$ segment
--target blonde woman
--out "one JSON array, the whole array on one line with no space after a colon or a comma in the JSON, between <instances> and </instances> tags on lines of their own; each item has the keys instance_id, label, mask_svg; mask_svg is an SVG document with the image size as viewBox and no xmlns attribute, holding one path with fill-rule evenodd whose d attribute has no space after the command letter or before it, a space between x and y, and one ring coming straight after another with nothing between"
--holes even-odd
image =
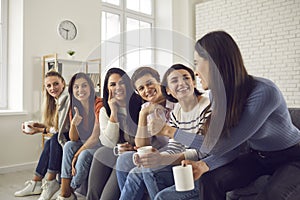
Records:
<instances>
[{"instance_id":1,"label":"blonde woman","mask_svg":"<svg viewBox=\"0 0 300 200\"><path fill-rule=\"evenodd\" d=\"M53 133L52 139L47 140L45 144L36 168L33 178L25 183L25 188L16 192L15 191L15 196L21 197L24 196L41 194L38 200L50 200L53 195L58 191L60 186L56 179L56 175L60 172L62 160L62 146L68 139L69 122L68 113L70 101L69 100L69 96L64 78L56 71L50 71L45 75L44 88L43 116L42 123L35 123L30 127L33 131L29 132L25 132L23 123L22 126L23 133L30 135L42 132L43 133ZM42 181L47 173L47 177L42 186Z\"/></svg>"}]
</instances>

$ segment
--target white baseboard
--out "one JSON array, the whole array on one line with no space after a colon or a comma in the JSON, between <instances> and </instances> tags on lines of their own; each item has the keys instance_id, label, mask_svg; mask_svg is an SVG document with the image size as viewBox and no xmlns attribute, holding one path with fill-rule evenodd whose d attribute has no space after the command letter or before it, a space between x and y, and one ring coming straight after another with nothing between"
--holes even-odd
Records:
<instances>
[{"instance_id":1,"label":"white baseboard","mask_svg":"<svg viewBox=\"0 0 300 200\"><path fill-rule=\"evenodd\" d=\"M32 169L33 172L35 167L36 167L37 163L38 162L29 162L31 163L26 163L14 165L0 167L0 174L2 174L14 172L19 171Z\"/></svg>"}]
</instances>

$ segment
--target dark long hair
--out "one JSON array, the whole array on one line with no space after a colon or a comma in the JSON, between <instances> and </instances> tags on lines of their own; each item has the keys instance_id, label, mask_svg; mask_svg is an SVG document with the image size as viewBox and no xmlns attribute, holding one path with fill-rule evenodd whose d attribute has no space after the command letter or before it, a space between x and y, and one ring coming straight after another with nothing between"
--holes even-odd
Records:
<instances>
[{"instance_id":1,"label":"dark long hair","mask_svg":"<svg viewBox=\"0 0 300 200\"><path fill-rule=\"evenodd\" d=\"M83 115L84 110L83 106L79 100L78 100L74 97L73 88L75 81L81 78L85 79L87 81L90 88L89 105L89 110L87 114L87 118L84 118L83 121L86 126L84 127L81 126L77 128L83 127L82 128L82 131L88 131L88 133L92 133L93 127L94 127L95 117L95 112L94 108L95 100L96 97L95 92L94 85L92 81L88 75L84 73L80 72L75 74L74 74L70 80L69 83L68 91L70 95L70 103L72 112L72 116L76 115L75 114L74 106L75 107L77 107L80 114ZM78 131L81 132L81 130Z\"/></svg>"},{"instance_id":2,"label":"dark long hair","mask_svg":"<svg viewBox=\"0 0 300 200\"><path fill-rule=\"evenodd\" d=\"M212 116L213 118L213 113L220 111L220 105L226 100L225 109L225 116L224 125L222 129L222 134L228 135L230 133L230 129L238 124L245 106L246 101L254 86L254 81L252 76L248 75L246 68L245 68L241 53L237 44L229 34L223 31L215 31L207 34L197 41L195 48L199 56L209 61L210 66L209 71L210 76L209 81L209 86L211 90L212 96L215 106L213 106ZM225 99L218 94L222 93L221 89L225 90L226 99ZM217 74L219 74L220 78L216 78Z\"/></svg>"},{"instance_id":3,"label":"dark long hair","mask_svg":"<svg viewBox=\"0 0 300 200\"><path fill-rule=\"evenodd\" d=\"M112 115L111 114L111 110L108 104L109 91L107 85L108 87L108 81L109 77L113 74L118 74L121 76L126 88L126 107L127 115L128 115L126 119L128 126L129 127L130 127L132 131L130 134L135 134L131 136L133 136L136 134L139 112L141 108L142 101L140 97L135 93L133 88L131 84L131 80L127 74L126 72L119 68L110 68L107 72L104 80L103 91L103 105L105 108L108 116Z\"/></svg>"},{"instance_id":4,"label":"dark long hair","mask_svg":"<svg viewBox=\"0 0 300 200\"><path fill-rule=\"evenodd\" d=\"M173 71L177 70L181 70L181 69L185 70L190 74L193 81L195 81L195 76L193 70L186 66L182 64L174 64L166 71L163 77L161 85L162 85L162 92L166 99L172 102L176 103L179 101L170 94L169 96L166 91L166 87L168 87L167 80L168 77ZM196 96L200 96L202 93L196 88L194 88L194 93Z\"/></svg>"}]
</instances>

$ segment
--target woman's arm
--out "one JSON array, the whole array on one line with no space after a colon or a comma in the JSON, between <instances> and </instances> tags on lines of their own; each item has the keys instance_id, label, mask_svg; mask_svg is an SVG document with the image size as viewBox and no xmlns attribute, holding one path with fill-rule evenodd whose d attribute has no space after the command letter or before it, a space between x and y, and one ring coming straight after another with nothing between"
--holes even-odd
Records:
<instances>
[{"instance_id":1,"label":"woman's arm","mask_svg":"<svg viewBox=\"0 0 300 200\"><path fill-rule=\"evenodd\" d=\"M86 141L84 144L84 146L86 149L90 149L94 147L95 145L99 143L100 127L100 125L98 121L96 119L95 122L92 134L91 135Z\"/></svg>"},{"instance_id":2,"label":"woman's arm","mask_svg":"<svg viewBox=\"0 0 300 200\"><path fill-rule=\"evenodd\" d=\"M100 110L99 116L100 130L100 134L99 138L102 144L105 146L112 148L116 145L119 139L119 123L115 123L110 121L110 119L107 114L106 111L105 107L102 107Z\"/></svg>"},{"instance_id":3,"label":"woman's arm","mask_svg":"<svg viewBox=\"0 0 300 200\"><path fill-rule=\"evenodd\" d=\"M151 144L151 136L148 132L147 125L147 118L148 114L146 109L142 109L139 113L139 118L137 132L135 138L135 143L137 147L139 147L146 146Z\"/></svg>"},{"instance_id":4,"label":"woman's arm","mask_svg":"<svg viewBox=\"0 0 300 200\"><path fill-rule=\"evenodd\" d=\"M283 98L281 94L277 88L273 85L269 85L264 82L262 83L259 82L258 85L250 95L244 109L243 113L239 122L236 126L230 129L230 136L226 137L221 137L215 147L208 153L211 155L202 161L206 162L210 169L214 169L227 163L239 154L235 152L237 151L239 146L246 141L252 142L248 139L250 139L254 136L260 138L262 135L265 141L269 136L270 142L274 141L270 134L277 134L274 132L267 131L272 127L269 117L278 107L284 103ZM190 142L192 147L193 146L198 149L202 152L207 152L202 146L202 142L196 142L188 138L188 133L184 133L182 130L177 130L175 134L175 139L185 144L187 142ZM264 126L269 126L268 129L260 129ZM198 136L194 139L199 139ZM264 147L268 145L265 143ZM181 141L184 140L185 143Z\"/></svg>"},{"instance_id":5,"label":"woman's arm","mask_svg":"<svg viewBox=\"0 0 300 200\"><path fill-rule=\"evenodd\" d=\"M158 150L154 149L153 148L153 152L141 155L136 156L135 161L135 162L138 166L142 166L146 168L155 168L161 166L173 165L177 165L180 164L181 161L185 159L184 154L185 153L172 154L164 153L160 153Z\"/></svg>"},{"instance_id":6,"label":"woman's arm","mask_svg":"<svg viewBox=\"0 0 300 200\"><path fill-rule=\"evenodd\" d=\"M77 127L82 121L82 117L79 112L77 107L74 107L75 113L72 119L71 120L71 124L69 132L69 136L71 141L78 141L79 139L79 134L77 128ZM72 115L72 111L70 108L70 115ZM71 119L71 116L70 117Z\"/></svg>"}]
</instances>

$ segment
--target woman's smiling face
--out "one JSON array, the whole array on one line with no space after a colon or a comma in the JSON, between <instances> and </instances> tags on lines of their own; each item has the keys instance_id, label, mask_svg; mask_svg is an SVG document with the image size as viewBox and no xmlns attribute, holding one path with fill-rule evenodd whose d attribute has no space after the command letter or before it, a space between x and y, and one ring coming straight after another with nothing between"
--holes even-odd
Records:
<instances>
[{"instance_id":1,"label":"woman's smiling face","mask_svg":"<svg viewBox=\"0 0 300 200\"><path fill-rule=\"evenodd\" d=\"M124 82L122 78L119 74L115 73L116 74L111 74L108 80L108 84L107 87L109 91L111 91L112 98L114 98L119 101L124 101L126 97L126 87Z\"/></svg>"},{"instance_id":2,"label":"woman's smiling face","mask_svg":"<svg viewBox=\"0 0 300 200\"><path fill-rule=\"evenodd\" d=\"M170 94L179 101L194 95L194 91L195 83L192 78L190 74L187 70L181 69L177 70L175 70L171 72L167 78L167 85L166 90L168 94Z\"/></svg>"},{"instance_id":3,"label":"woman's smiling face","mask_svg":"<svg viewBox=\"0 0 300 200\"><path fill-rule=\"evenodd\" d=\"M57 76L50 76L45 78L45 82L44 83L46 91L52 96L52 97L57 98L60 96L63 91L65 86L63 80Z\"/></svg>"},{"instance_id":4,"label":"woman's smiling face","mask_svg":"<svg viewBox=\"0 0 300 200\"><path fill-rule=\"evenodd\" d=\"M74 81L73 90L73 94L75 98L79 101L88 101L90 94L91 90L87 80L83 78L79 78Z\"/></svg>"},{"instance_id":5,"label":"woman's smiling face","mask_svg":"<svg viewBox=\"0 0 300 200\"><path fill-rule=\"evenodd\" d=\"M152 76L149 74L147 74L138 79L136 81L134 84L136 89L138 93L144 100L152 103L156 103L160 101L162 99L163 95L162 96L161 86L159 82Z\"/></svg>"}]
</instances>

